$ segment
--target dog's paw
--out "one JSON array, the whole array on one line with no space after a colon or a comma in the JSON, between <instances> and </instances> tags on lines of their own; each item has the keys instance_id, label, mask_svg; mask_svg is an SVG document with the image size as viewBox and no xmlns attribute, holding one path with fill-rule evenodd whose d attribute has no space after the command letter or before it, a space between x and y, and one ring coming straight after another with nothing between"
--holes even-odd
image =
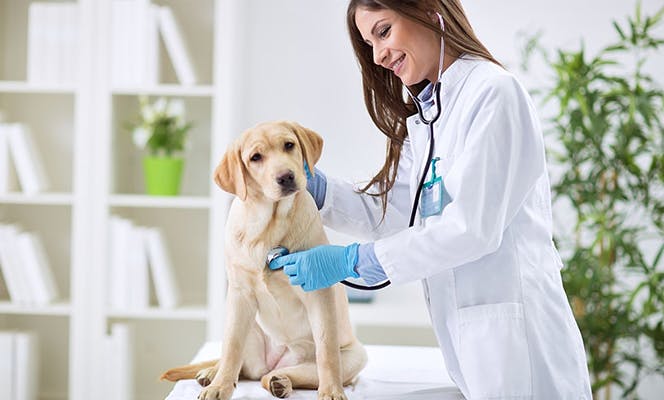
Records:
<instances>
[{"instance_id":1,"label":"dog's paw","mask_svg":"<svg viewBox=\"0 0 664 400\"><path fill-rule=\"evenodd\" d=\"M319 391L318 396L318 400L348 400L345 394L342 389L341 391L323 392Z\"/></svg>"},{"instance_id":2,"label":"dog's paw","mask_svg":"<svg viewBox=\"0 0 664 400\"><path fill-rule=\"evenodd\" d=\"M195 379L201 386L205 387L209 385L216 374L218 368L214 367L210 367L201 370L198 372Z\"/></svg>"},{"instance_id":3,"label":"dog's paw","mask_svg":"<svg viewBox=\"0 0 664 400\"><path fill-rule=\"evenodd\" d=\"M270 378L269 383L269 390L273 396L280 398L284 398L290 395L293 391L292 384L290 380L287 376L283 376L275 375Z\"/></svg>"},{"instance_id":4,"label":"dog's paw","mask_svg":"<svg viewBox=\"0 0 664 400\"><path fill-rule=\"evenodd\" d=\"M201 392L198 397L199 400L228 400L231 398L233 390L228 390L221 386L206 386Z\"/></svg>"}]
</instances>

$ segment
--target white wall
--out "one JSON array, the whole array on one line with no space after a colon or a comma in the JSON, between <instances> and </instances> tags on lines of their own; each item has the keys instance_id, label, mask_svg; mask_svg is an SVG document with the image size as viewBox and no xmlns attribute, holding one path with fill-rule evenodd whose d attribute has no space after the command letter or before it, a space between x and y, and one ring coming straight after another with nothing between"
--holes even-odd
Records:
<instances>
[{"instance_id":1,"label":"white wall","mask_svg":"<svg viewBox=\"0 0 664 400\"><path fill-rule=\"evenodd\" d=\"M381 166L384 154L384 140L367 115L363 102L360 76L348 39L345 23L346 0L313 1L309 0L244 0L244 36L239 38L244 52L237 56L245 75L241 77L244 93L236 100L240 107L239 124L243 129L265 120L280 119L294 119L324 135L326 149L318 166L329 174L356 181L366 180ZM621 22L634 11L635 0L561 0L555 1L501 0L466 0L464 6L479 37L498 59L519 76L520 46L517 33L543 31L542 42L548 48L578 49L582 39L590 55L616 38L610 21L616 19ZM647 399L658 399L664 391L664 381L658 379L643 386L642 395ZM650 14L664 5L664 0L642 0L642 9ZM648 71L664 71L664 55L659 55ZM546 78L542 66L531 73L540 80Z\"/></svg>"}]
</instances>

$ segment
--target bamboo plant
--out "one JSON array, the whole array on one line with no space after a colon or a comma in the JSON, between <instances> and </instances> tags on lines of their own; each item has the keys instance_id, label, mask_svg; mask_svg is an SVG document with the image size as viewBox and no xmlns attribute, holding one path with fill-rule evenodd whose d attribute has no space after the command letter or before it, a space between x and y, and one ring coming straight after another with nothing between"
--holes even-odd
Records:
<instances>
[{"instance_id":1,"label":"bamboo plant","mask_svg":"<svg viewBox=\"0 0 664 400\"><path fill-rule=\"evenodd\" d=\"M539 53L551 68L553 83L538 92L546 104L556 110L548 125L547 134L555 145L548 147L550 162L562 170L561 176L554 181L552 188L557 209L564 207L571 210L573 222L566 232L556 232L555 236L566 266L562 272L565 288L584 339L594 398L609 400L616 394L621 398L638 399L636 388L647 374L664 374L664 93L659 85L664 77L664 67L654 77L647 73L648 62L664 45L664 39L655 36L655 30L662 25L663 9L651 16L644 16L637 2L635 13L624 23L613 22L617 41L590 57L582 46L578 51L559 50L551 57L534 44L539 40L537 36L526 45L527 56Z\"/></svg>"}]
</instances>

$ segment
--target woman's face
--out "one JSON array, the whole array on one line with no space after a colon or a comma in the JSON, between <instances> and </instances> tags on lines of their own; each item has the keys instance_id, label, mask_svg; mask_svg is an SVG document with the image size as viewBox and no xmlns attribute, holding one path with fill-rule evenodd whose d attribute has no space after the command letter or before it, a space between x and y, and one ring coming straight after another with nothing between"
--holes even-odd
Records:
<instances>
[{"instance_id":1,"label":"woman's face","mask_svg":"<svg viewBox=\"0 0 664 400\"><path fill-rule=\"evenodd\" d=\"M371 10L360 7L355 12L355 23L365 42L372 47L374 63L390 70L399 77L404 85L411 86L427 79L432 82L437 81L440 51L440 38L437 33L389 9Z\"/></svg>"}]
</instances>

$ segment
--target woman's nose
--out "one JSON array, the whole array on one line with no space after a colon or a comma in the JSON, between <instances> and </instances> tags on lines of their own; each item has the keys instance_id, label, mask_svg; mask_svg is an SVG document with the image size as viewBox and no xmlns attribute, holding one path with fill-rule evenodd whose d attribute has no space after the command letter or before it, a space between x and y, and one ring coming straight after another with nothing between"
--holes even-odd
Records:
<instances>
[{"instance_id":1,"label":"woman's nose","mask_svg":"<svg viewBox=\"0 0 664 400\"><path fill-rule=\"evenodd\" d=\"M379 65L385 67L384 62L386 58L387 53L387 49L383 46L374 46L373 49L373 60L376 65Z\"/></svg>"}]
</instances>

